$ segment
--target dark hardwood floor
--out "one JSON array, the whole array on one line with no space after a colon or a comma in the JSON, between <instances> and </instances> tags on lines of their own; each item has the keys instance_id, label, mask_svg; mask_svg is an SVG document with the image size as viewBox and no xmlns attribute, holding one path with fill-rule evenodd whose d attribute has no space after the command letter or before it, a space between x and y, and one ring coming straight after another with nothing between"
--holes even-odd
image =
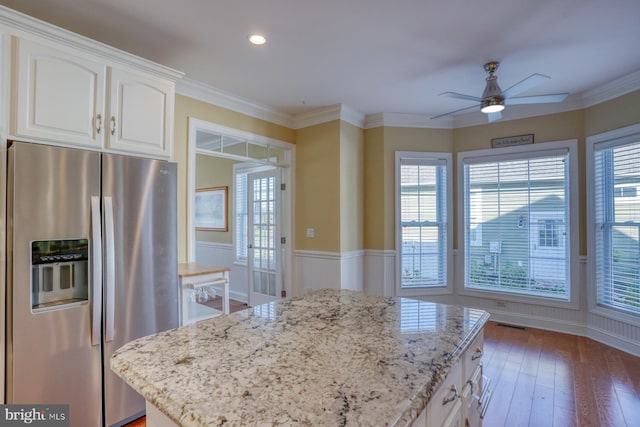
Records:
<instances>
[{"instance_id":1,"label":"dark hardwood floor","mask_svg":"<svg viewBox=\"0 0 640 427\"><path fill-rule=\"evenodd\" d=\"M483 359L485 374L492 379L493 396L483 423L486 427L550 426L567 427L625 427L640 426L640 359L587 338L529 328L525 330L516 329L489 322L485 329L485 352Z\"/></svg>"},{"instance_id":2,"label":"dark hardwood floor","mask_svg":"<svg viewBox=\"0 0 640 427\"><path fill-rule=\"evenodd\" d=\"M248 308L247 304L243 302L230 299L229 302L229 309L230 313L242 310ZM213 299L208 301L203 304L218 310L222 310L222 298L219 296L215 296L217 297Z\"/></svg>"},{"instance_id":3,"label":"dark hardwood floor","mask_svg":"<svg viewBox=\"0 0 640 427\"><path fill-rule=\"evenodd\" d=\"M485 340L483 362L486 375L492 379L491 387L494 391L483 425L487 427L631 427L640 426L640 359L587 338L530 328L522 330L489 322L485 328ZM143 418L127 425L127 427L146 427ZM232 311L247 308L243 303L230 304Z\"/></svg>"}]
</instances>

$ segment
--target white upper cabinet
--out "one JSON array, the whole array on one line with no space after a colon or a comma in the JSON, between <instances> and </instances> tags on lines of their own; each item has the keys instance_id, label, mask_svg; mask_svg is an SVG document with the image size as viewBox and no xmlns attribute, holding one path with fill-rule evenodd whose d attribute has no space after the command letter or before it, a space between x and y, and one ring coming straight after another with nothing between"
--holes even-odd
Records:
<instances>
[{"instance_id":1,"label":"white upper cabinet","mask_svg":"<svg viewBox=\"0 0 640 427\"><path fill-rule=\"evenodd\" d=\"M119 151L154 154L161 156L171 154L169 145L173 110L174 83L160 80L114 68L111 72L110 84L111 88L111 114L108 125L109 133L107 140L107 148Z\"/></svg>"},{"instance_id":2,"label":"white upper cabinet","mask_svg":"<svg viewBox=\"0 0 640 427\"><path fill-rule=\"evenodd\" d=\"M13 37L13 59L17 65L13 70L14 95L11 134L17 138L45 143L80 147L105 151L139 155L147 157L170 159L172 152L173 115L175 80L146 70L150 66L143 60L145 67L128 67L126 63L114 62L95 54L46 40L41 42L29 38Z\"/></svg>"},{"instance_id":3,"label":"white upper cabinet","mask_svg":"<svg viewBox=\"0 0 640 427\"><path fill-rule=\"evenodd\" d=\"M25 39L15 40L18 51L18 66L16 71L17 87L17 98L14 113L16 118L15 133L17 137L26 137L44 141L53 141L73 145L98 148L102 147L104 104L104 93L106 70L105 65L82 58L35 43Z\"/></svg>"}]
</instances>

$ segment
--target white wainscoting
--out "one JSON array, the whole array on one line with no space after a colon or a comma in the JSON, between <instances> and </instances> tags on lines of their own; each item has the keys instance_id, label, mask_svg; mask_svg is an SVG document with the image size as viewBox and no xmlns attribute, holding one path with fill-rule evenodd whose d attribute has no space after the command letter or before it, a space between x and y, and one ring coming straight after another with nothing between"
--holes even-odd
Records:
<instances>
[{"instance_id":1,"label":"white wainscoting","mask_svg":"<svg viewBox=\"0 0 640 427\"><path fill-rule=\"evenodd\" d=\"M196 241L196 262L218 267L230 267L230 273L229 283L230 291L230 298L239 301L246 303L248 302L248 288L247 265L235 264L235 255L231 244L214 243L201 241Z\"/></svg>"},{"instance_id":2,"label":"white wainscoting","mask_svg":"<svg viewBox=\"0 0 640 427\"><path fill-rule=\"evenodd\" d=\"M587 256L581 256L579 261L580 305L579 309L567 309L542 305L511 302L506 302L506 307L498 307L498 299L472 297L458 294L455 299L456 304L482 309L491 313L491 320L505 323L542 329L588 337L610 346L640 357L640 328L632 325L588 312L587 297L589 276L588 271L588 260ZM463 280L460 273L456 277L456 281ZM456 250L453 257L457 257Z\"/></svg>"},{"instance_id":3,"label":"white wainscoting","mask_svg":"<svg viewBox=\"0 0 640 427\"><path fill-rule=\"evenodd\" d=\"M491 313L491 320L510 324L549 330L581 336L585 336L640 357L640 327L588 312L587 305L588 278L587 271L587 257L580 257L579 280L581 284L580 309L568 309L527 303L507 302L505 307L498 307L499 299L485 298L455 294L452 302L459 305L482 309ZM364 279L363 290L368 293L389 296L395 295L395 250L366 250L364 258ZM451 296L427 296L419 298L437 302L447 303ZM463 280L462 271L459 267L454 274L454 282ZM457 251L454 251L454 265L458 266Z\"/></svg>"},{"instance_id":4,"label":"white wainscoting","mask_svg":"<svg viewBox=\"0 0 640 427\"><path fill-rule=\"evenodd\" d=\"M363 291L367 293L389 297L395 295L395 264L396 254L395 250L366 250L364 256L364 278Z\"/></svg>"},{"instance_id":5,"label":"white wainscoting","mask_svg":"<svg viewBox=\"0 0 640 427\"><path fill-rule=\"evenodd\" d=\"M361 250L338 253L333 252L305 251L295 251L295 271L296 283L295 287L299 293L305 293L309 291L325 288L344 289L363 291L363 260L365 252Z\"/></svg>"}]
</instances>

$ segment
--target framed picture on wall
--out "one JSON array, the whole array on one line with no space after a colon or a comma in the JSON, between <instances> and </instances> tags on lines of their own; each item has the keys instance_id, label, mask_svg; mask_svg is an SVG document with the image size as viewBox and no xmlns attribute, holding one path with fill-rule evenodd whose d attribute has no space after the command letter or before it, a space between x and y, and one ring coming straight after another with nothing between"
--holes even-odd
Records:
<instances>
[{"instance_id":1,"label":"framed picture on wall","mask_svg":"<svg viewBox=\"0 0 640 427\"><path fill-rule=\"evenodd\" d=\"M228 217L227 213L228 197L228 186L222 186L220 187L215 187L196 189L195 202L195 220L196 230L209 231L228 231Z\"/></svg>"}]
</instances>

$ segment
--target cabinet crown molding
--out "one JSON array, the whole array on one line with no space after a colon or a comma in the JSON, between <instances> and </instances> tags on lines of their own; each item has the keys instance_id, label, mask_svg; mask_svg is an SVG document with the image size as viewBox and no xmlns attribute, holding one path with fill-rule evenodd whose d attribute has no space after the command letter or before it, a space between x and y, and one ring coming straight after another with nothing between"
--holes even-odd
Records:
<instances>
[{"instance_id":1,"label":"cabinet crown molding","mask_svg":"<svg viewBox=\"0 0 640 427\"><path fill-rule=\"evenodd\" d=\"M156 75L165 79L176 81L183 77L184 73L113 47L67 30L14 10L0 5L0 30L4 30L12 35L29 38L35 36L59 45L63 45L94 56L98 55L114 65L123 65L136 68L144 72Z\"/></svg>"}]
</instances>

